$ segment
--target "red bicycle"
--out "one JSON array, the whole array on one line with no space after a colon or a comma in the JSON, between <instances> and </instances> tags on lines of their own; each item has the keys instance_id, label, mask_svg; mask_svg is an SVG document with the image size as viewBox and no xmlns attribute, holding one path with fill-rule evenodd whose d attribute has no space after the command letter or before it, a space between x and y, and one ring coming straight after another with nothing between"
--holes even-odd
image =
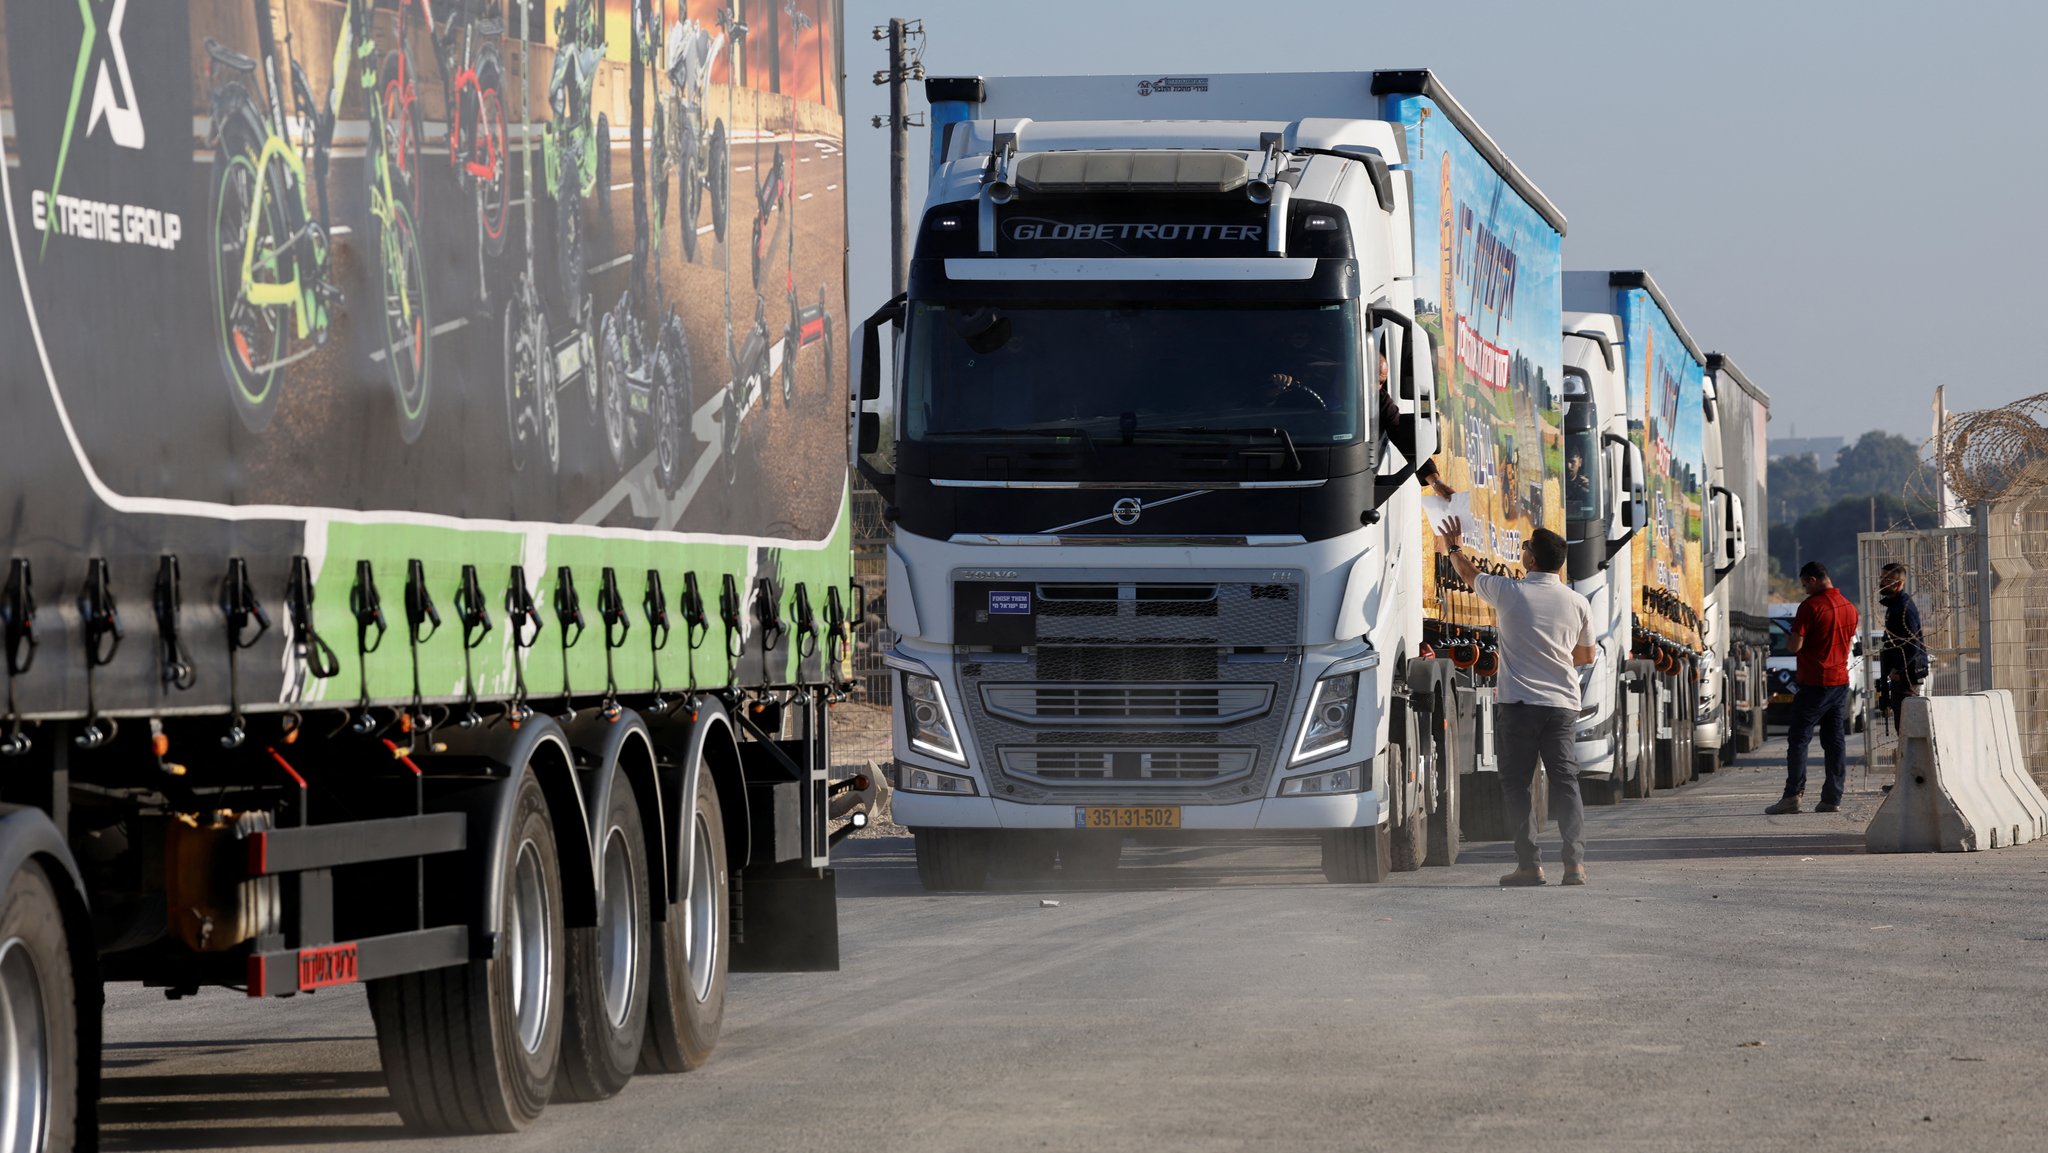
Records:
<instances>
[{"instance_id":1,"label":"red bicycle","mask_svg":"<svg viewBox=\"0 0 2048 1153\"><path fill-rule=\"evenodd\" d=\"M399 0L398 47L385 55L378 73L386 121L398 129L387 137L394 171L404 179L414 219L421 217L421 155L425 139L424 114L417 97L409 47L416 20L423 20L434 49L442 83L448 126L445 138L449 165L459 183L476 197L480 250L492 258L503 252L508 218L506 129L502 93L502 69L498 44L505 29L492 0L442 0L446 21L437 23L432 0Z\"/></svg>"}]
</instances>

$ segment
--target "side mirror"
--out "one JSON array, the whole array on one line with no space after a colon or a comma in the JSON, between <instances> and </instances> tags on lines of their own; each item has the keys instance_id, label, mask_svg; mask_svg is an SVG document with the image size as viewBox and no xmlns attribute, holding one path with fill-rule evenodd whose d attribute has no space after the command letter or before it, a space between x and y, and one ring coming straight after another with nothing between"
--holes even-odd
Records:
<instances>
[{"instance_id":1,"label":"side mirror","mask_svg":"<svg viewBox=\"0 0 2048 1153\"><path fill-rule=\"evenodd\" d=\"M868 407L882 398L880 328L884 323L899 327L904 315L905 296L899 295L878 309L860 325L859 338L852 342L854 392L852 399L849 448L851 466L887 500L893 502L895 475L882 471L866 458L880 450L880 415Z\"/></svg>"},{"instance_id":2,"label":"side mirror","mask_svg":"<svg viewBox=\"0 0 2048 1153\"><path fill-rule=\"evenodd\" d=\"M1726 487L1716 486L1711 489L1712 522L1714 530L1714 567L1717 576L1725 575L1746 557L1746 538L1743 526L1742 502L1738 496Z\"/></svg>"},{"instance_id":3,"label":"side mirror","mask_svg":"<svg viewBox=\"0 0 2048 1153\"><path fill-rule=\"evenodd\" d=\"M1648 516L1643 458L1639 448L1627 438L1618 434L1608 433L1603 441L1612 451L1614 485L1617 507L1609 523L1608 536L1610 554L1628 542L1636 532L1648 524Z\"/></svg>"}]
</instances>

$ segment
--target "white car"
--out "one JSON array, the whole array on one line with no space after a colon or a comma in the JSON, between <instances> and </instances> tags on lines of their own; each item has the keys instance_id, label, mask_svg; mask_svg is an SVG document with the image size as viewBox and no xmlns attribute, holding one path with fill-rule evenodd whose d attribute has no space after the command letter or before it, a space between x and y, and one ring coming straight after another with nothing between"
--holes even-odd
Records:
<instances>
[{"instance_id":1,"label":"white car","mask_svg":"<svg viewBox=\"0 0 2048 1153\"><path fill-rule=\"evenodd\" d=\"M1783 726L1789 723L1795 685L1794 674L1796 658L1789 650L1789 629L1799 606L1794 603L1774 603L1770 606L1771 654L1766 661L1766 676L1770 679L1771 693L1766 714L1766 724ZM1860 627L1849 656L1847 718L1849 731L1862 732L1866 722L1870 678L1867 666L1863 636Z\"/></svg>"}]
</instances>

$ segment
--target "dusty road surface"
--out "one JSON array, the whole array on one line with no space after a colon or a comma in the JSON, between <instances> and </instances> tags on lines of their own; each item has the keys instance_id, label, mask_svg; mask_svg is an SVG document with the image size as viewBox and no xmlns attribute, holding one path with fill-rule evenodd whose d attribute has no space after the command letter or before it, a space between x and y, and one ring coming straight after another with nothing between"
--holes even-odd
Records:
<instances>
[{"instance_id":1,"label":"dusty road surface","mask_svg":"<svg viewBox=\"0 0 2048 1153\"><path fill-rule=\"evenodd\" d=\"M386 1104L367 1010L357 991L257 1004L217 991L178 1004L128 986L110 991L105 1119L108 1149L817 1150L840 1142L904 1153L965 1150L1455 1149L1582 1150L2041 1150L2039 1087L2048 1075L2048 846L1964 855L1866 856L1860 834L1879 796L1853 767L1851 800L1840 815L1761 816L1780 789L1782 740L1763 753L1677 792L1590 813L1590 886L1501 891L1506 845L1470 847L1462 863L1350 889L1322 884L1312 844L1129 849L1115 881L1083 887L1049 883L972 895L924 895L905 838L850 840L841 871L844 971L836 976L735 977L722 1046L708 1068L679 1077L639 1078L611 1103L552 1107L532 1130L510 1138L430 1142L407 1139Z\"/></svg>"}]
</instances>

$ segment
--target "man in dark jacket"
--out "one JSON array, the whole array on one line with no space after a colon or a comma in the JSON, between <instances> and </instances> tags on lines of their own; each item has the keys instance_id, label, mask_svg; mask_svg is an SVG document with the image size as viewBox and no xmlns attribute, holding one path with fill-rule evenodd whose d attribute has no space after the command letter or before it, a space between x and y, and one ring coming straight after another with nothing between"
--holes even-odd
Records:
<instances>
[{"instance_id":1,"label":"man in dark jacket","mask_svg":"<svg viewBox=\"0 0 2048 1153\"><path fill-rule=\"evenodd\" d=\"M1880 579L1880 601L1885 607L1885 634L1880 653L1880 706L1896 730L1904 701L1907 696L1917 695L1929 672L1929 661L1917 605L1905 589L1906 568L1899 563L1888 563L1882 569Z\"/></svg>"}]
</instances>

